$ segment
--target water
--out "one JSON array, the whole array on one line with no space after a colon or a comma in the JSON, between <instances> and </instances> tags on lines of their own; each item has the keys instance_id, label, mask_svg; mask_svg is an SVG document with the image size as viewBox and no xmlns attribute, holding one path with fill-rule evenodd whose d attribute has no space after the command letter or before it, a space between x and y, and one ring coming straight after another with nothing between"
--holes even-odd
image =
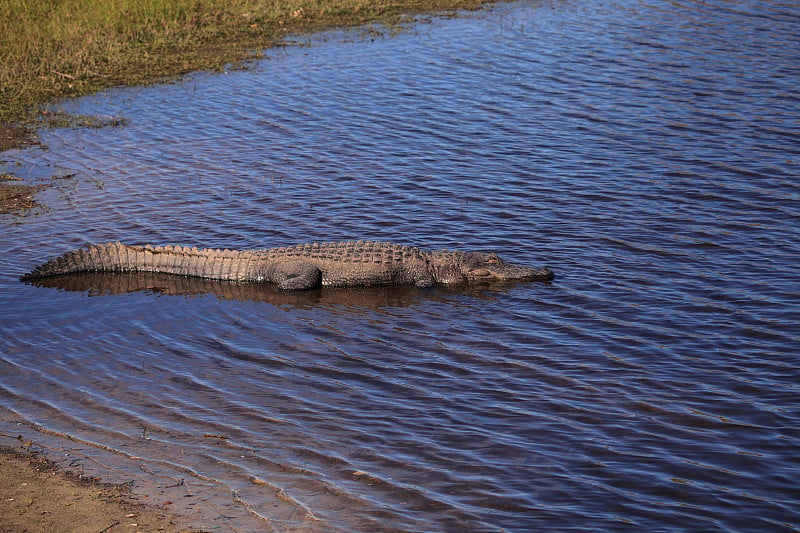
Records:
<instances>
[{"instance_id":1,"label":"water","mask_svg":"<svg viewBox=\"0 0 800 533\"><path fill-rule=\"evenodd\" d=\"M491 531L574 530L795 531L800 529L800 370L798 354L800 228L799 9L793 1L577 1L500 4L461 18L423 19L399 34L331 33L268 52L269 58L224 74L196 74L176 83L145 89L122 89L62 104L70 111L128 118L126 127L44 132L46 148L4 153L3 169L49 185L36 211L2 218L0 442L15 445L19 434L65 466L115 481L132 481L136 491L210 529L225 531ZM17 277L50 257L89 243L108 241L247 248L344 239L380 239L421 246L498 251L507 260L553 268L556 281L468 291L433 290L321 291L297 295L215 282L90 275L53 288L20 284Z\"/></svg>"}]
</instances>

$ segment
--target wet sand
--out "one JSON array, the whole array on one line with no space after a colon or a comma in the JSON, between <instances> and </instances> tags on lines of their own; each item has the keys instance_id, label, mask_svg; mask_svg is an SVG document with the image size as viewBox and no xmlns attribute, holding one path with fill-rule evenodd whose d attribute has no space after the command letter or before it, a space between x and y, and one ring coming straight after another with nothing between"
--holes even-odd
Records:
<instances>
[{"instance_id":1,"label":"wet sand","mask_svg":"<svg viewBox=\"0 0 800 533\"><path fill-rule=\"evenodd\" d=\"M165 532L198 532L202 530L192 528L166 510L147 505L134 495L124 486L108 484L97 480L80 479L77 475L56 468L48 461L34 455L30 456L6 447L0 447L0 533L28 533L67 531L78 533Z\"/></svg>"}]
</instances>

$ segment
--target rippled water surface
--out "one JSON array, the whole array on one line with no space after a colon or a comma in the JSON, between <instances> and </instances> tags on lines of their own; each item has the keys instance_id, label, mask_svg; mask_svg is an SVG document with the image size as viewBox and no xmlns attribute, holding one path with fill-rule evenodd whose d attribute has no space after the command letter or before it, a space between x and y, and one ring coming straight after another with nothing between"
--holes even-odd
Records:
<instances>
[{"instance_id":1,"label":"rippled water surface","mask_svg":"<svg viewBox=\"0 0 800 533\"><path fill-rule=\"evenodd\" d=\"M203 528L224 531L473 531L592 530L793 531L800 529L800 371L799 344L800 176L800 9L794 1L583 1L502 3L465 17L422 19L397 35L361 31L302 38L246 68L144 89L122 89L62 104L69 112L126 117L122 127L45 131L43 148L3 153L1 169L47 185L34 212L0 217L3 268L0 274L0 442L14 446L20 434L63 465L114 481L132 481L139 493L184 513ZM388 240L428 248L492 250L515 262L552 267L556 281L476 290L420 289L281 293L272 288L158 277L84 276L47 287L22 284L16 278L51 256L91 243L108 241L246 248L346 239Z\"/></svg>"}]
</instances>

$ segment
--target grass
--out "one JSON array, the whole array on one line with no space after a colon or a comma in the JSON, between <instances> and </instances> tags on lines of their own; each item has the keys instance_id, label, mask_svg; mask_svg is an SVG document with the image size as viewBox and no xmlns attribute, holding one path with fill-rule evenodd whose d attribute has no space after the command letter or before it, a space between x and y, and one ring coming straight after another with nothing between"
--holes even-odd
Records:
<instances>
[{"instance_id":1,"label":"grass","mask_svg":"<svg viewBox=\"0 0 800 533\"><path fill-rule=\"evenodd\" d=\"M329 27L358 25L370 22L393 22L402 14L459 9L474 9L486 2L479 0L114 0L103 2L92 0L0 0L0 124L34 124L41 106L60 98L84 95L113 86L146 84L193 70L219 69L227 64L253 57L258 51L277 43L288 33L313 31Z\"/></svg>"}]
</instances>

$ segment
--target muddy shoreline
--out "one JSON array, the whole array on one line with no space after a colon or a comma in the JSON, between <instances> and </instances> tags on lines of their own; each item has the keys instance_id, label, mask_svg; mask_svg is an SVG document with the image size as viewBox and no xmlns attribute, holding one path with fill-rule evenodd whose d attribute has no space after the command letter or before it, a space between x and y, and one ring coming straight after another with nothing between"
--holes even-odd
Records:
<instances>
[{"instance_id":1,"label":"muddy shoreline","mask_svg":"<svg viewBox=\"0 0 800 533\"><path fill-rule=\"evenodd\" d=\"M105 483L95 478L87 478L78 473L60 468L40 454L28 452L6 446L0 446L0 532L41 532L45 531L106 532L200 532L181 518L164 509L149 505L133 494L128 486Z\"/></svg>"}]
</instances>

